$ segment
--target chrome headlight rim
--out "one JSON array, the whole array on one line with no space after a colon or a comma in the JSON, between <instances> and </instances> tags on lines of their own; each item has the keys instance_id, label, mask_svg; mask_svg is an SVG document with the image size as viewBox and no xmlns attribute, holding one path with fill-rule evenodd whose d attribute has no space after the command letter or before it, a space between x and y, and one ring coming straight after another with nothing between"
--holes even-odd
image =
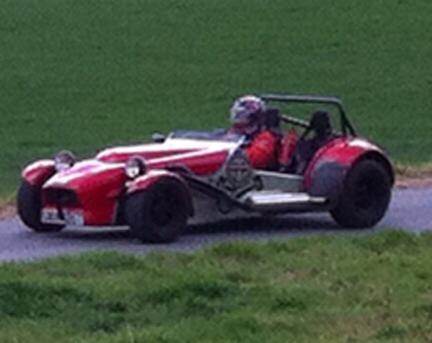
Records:
<instances>
[{"instance_id":1,"label":"chrome headlight rim","mask_svg":"<svg viewBox=\"0 0 432 343\"><path fill-rule=\"evenodd\" d=\"M76 158L74 154L70 151L66 150L62 150L54 156L54 165L55 169L57 172L61 172L71 168L72 167L73 167L76 162Z\"/></svg>"},{"instance_id":2,"label":"chrome headlight rim","mask_svg":"<svg viewBox=\"0 0 432 343\"><path fill-rule=\"evenodd\" d=\"M133 156L127 161L124 168L126 176L130 179L135 179L140 176L146 173L147 168L145 159L139 156Z\"/></svg>"}]
</instances>

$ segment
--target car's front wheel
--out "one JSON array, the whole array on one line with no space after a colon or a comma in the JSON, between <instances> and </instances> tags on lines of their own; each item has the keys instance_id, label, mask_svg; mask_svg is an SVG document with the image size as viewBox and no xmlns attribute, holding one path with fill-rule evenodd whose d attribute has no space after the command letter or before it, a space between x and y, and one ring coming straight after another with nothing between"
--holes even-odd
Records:
<instances>
[{"instance_id":1,"label":"car's front wheel","mask_svg":"<svg viewBox=\"0 0 432 343\"><path fill-rule=\"evenodd\" d=\"M332 216L338 224L344 227L355 228L362 228L371 227L378 223L384 216L390 203L392 183L391 177L382 164L374 160L362 160L353 166L346 176L343 189L336 206L330 212Z\"/></svg>"},{"instance_id":2,"label":"car's front wheel","mask_svg":"<svg viewBox=\"0 0 432 343\"><path fill-rule=\"evenodd\" d=\"M144 242L157 243L164 243L174 241L186 225L188 216L186 203L183 192L181 192L176 182L171 180L162 180L145 190L136 193L129 196L125 204L125 210L127 223L129 224L132 236L139 239Z\"/></svg>"},{"instance_id":3,"label":"car's front wheel","mask_svg":"<svg viewBox=\"0 0 432 343\"><path fill-rule=\"evenodd\" d=\"M17 209L19 217L26 226L34 231L39 232L57 232L63 229L65 227L62 225L45 224L41 222L41 212L42 204L41 191L40 187L32 185L26 181L23 180L18 191L17 198Z\"/></svg>"}]
</instances>

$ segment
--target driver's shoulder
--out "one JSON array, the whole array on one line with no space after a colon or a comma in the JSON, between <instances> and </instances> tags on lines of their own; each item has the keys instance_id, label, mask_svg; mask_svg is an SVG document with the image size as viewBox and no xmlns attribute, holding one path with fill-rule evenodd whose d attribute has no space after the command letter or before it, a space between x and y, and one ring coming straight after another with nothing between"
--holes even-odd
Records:
<instances>
[{"instance_id":1,"label":"driver's shoulder","mask_svg":"<svg viewBox=\"0 0 432 343\"><path fill-rule=\"evenodd\" d=\"M279 139L279 135L274 132L270 130L266 130L259 132L254 138L254 140L260 140L264 139L269 140L273 140L275 141Z\"/></svg>"}]
</instances>

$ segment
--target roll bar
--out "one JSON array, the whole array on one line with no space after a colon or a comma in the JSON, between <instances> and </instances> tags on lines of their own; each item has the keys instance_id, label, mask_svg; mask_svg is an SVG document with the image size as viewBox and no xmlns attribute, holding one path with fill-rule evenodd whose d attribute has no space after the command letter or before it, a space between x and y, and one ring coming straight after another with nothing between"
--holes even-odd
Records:
<instances>
[{"instance_id":1,"label":"roll bar","mask_svg":"<svg viewBox=\"0 0 432 343\"><path fill-rule=\"evenodd\" d=\"M357 136L356 131L353 126L348 119L341 99L337 97L329 96L301 95L275 94L259 94L261 95L256 95L265 101L281 102L290 103L304 103L306 104L311 103L333 105L338 109L340 116L341 129L343 134L345 135L349 134L353 136ZM304 127L306 122L296 118L287 117L283 116L281 119Z\"/></svg>"}]
</instances>

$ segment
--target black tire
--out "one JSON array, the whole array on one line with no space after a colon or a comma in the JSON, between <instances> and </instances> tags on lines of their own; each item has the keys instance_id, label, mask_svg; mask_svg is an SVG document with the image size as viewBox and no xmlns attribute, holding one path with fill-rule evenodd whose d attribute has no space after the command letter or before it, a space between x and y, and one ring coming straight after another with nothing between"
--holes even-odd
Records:
<instances>
[{"instance_id":1,"label":"black tire","mask_svg":"<svg viewBox=\"0 0 432 343\"><path fill-rule=\"evenodd\" d=\"M130 195L126 201L125 206L126 219L131 231L132 236L144 242L155 243L166 243L176 240L179 235L186 225L188 216L187 207L187 199L185 199L185 194L177 181L168 179L160 181L143 191Z\"/></svg>"},{"instance_id":2,"label":"black tire","mask_svg":"<svg viewBox=\"0 0 432 343\"><path fill-rule=\"evenodd\" d=\"M344 184L343 189L336 206L330 212L335 221L343 227L354 228L365 228L372 227L380 221L386 212L390 202L392 185L391 178L384 166L375 160L362 160L354 165L347 175Z\"/></svg>"},{"instance_id":3,"label":"black tire","mask_svg":"<svg viewBox=\"0 0 432 343\"><path fill-rule=\"evenodd\" d=\"M64 225L43 224L40 220L42 204L41 197L41 191L40 187L34 186L23 180L18 191L17 200L17 208L18 214L23 223L29 228L36 232L57 232L63 229Z\"/></svg>"}]
</instances>

